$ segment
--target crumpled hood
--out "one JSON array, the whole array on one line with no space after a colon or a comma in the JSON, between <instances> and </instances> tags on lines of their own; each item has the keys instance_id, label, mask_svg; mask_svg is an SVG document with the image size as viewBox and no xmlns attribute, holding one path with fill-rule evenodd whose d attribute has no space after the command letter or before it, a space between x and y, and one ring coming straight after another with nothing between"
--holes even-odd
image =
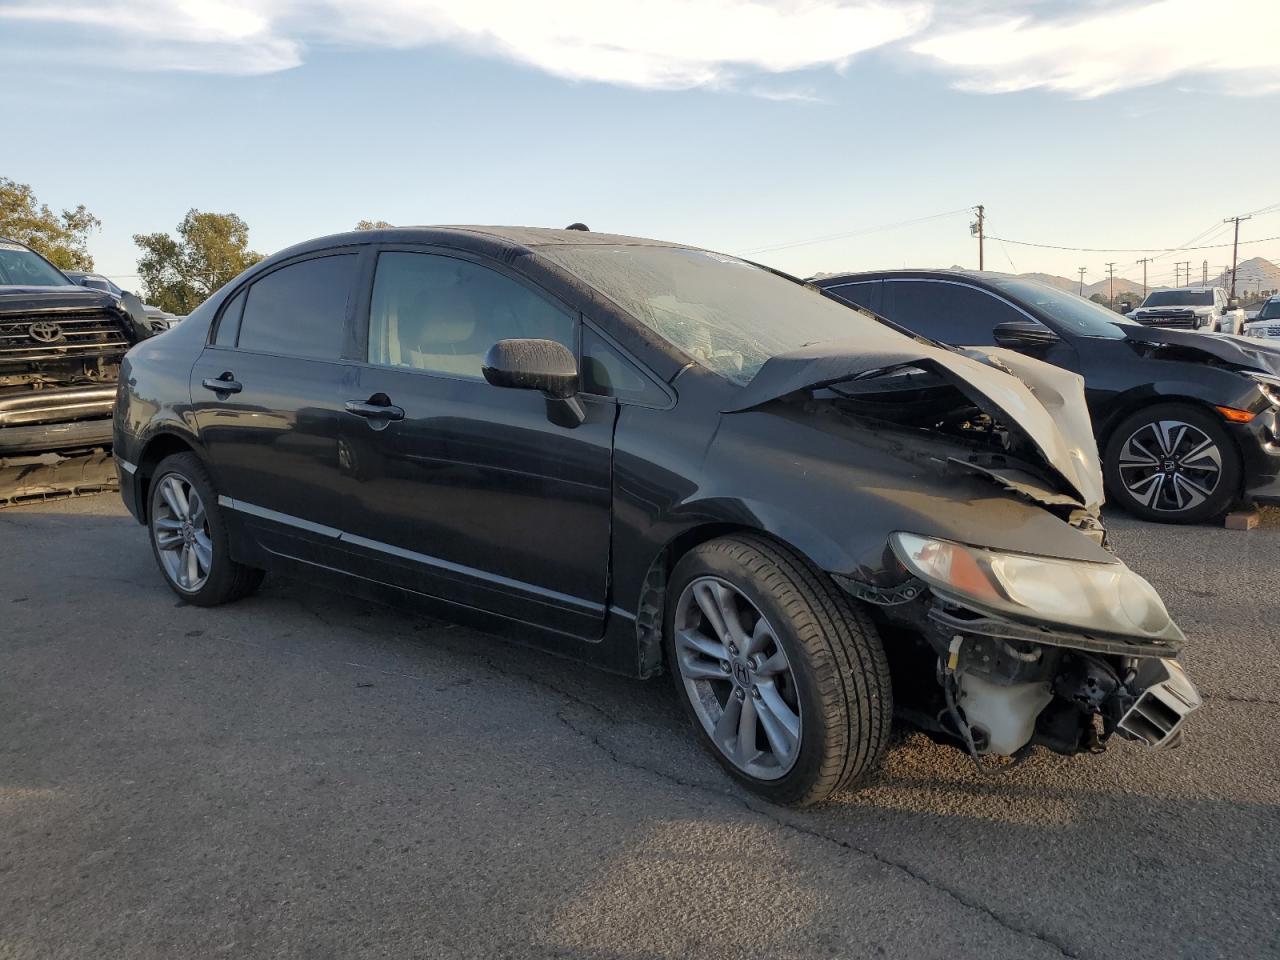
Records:
<instances>
[{"instance_id":1,"label":"crumpled hood","mask_svg":"<svg viewBox=\"0 0 1280 960\"><path fill-rule=\"evenodd\" d=\"M1049 465L1058 471L1087 508L1096 510L1104 500L1101 469L1085 403L1081 377L1006 350L968 350L969 356L911 339L882 346L861 337L818 343L769 359L725 413L747 410L799 391L825 387L878 370L908 363L933 369L965 393L980 406L993 408L998 420L1021 429Z\"/></svg>"},{"instance_id":2,"label":"crumpled hood","mask_svg":"<svg viewBox=\"0 0 1280 960\"><path fill-rule=\"evenodd\" d=\"M1280 348L1265 343L1225 334L1200 333L1157 328L1125 323L1116 325L1124 332L1127 341L1159 347L1170 346L1198 351L1207 357L1241 367L1280 376Z\"/></svg>"}]
</instances>

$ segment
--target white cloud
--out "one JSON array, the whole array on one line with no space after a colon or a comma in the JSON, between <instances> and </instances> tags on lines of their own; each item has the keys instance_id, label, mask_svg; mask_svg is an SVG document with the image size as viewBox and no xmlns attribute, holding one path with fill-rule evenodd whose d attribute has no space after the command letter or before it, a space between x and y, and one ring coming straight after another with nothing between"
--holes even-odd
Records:
<instances>
[{"instance_id":1,"label":"white cloud","mask_svg":"<svg viewBox=\"0 0 1280 960\"><path fill-rule=\"evenodd\" d=\"M39 54L56 61L89 60L137 69L190 71L229 74L269 73L294 67L302 63L303 45L297 38L281 35L274 30L273 19L280 3L226 0L106 0L53 4L40 0L13 0L0 8L0 19L80 28L81 33Z\"/></svg>"},{"instance_id":2,"label":"white cloud","mask_svg":"<svg viewBox=\"0 0 1280 960\"><path fill-rule=\"evenodd\" d=\"M421 49L444 45L525 65L568 79L652 89L736 89L774 100L822 99L819 94L785 76L798 71L843 67L859 53L891 45L905 60L924 58L956 77L957 87L988 94L1042 88L1084 98L1180 78L1187 82L1208 80L1234 94L1280 92L1280 0L1075 0L962 0L944 4L931 0L62 0L0 0L0 20L57 27L56 41L38 50L0 36L0 58L70 62L107 62L137 70L181 70L228 74L268 73L298 66L313 49Z\"/></svg>"},{"instance_id":3,"label":"white cloud","mask_svg":"<svg viewBox=\"0 0 1280 960\"><path fill-rule=\"evenodd\" d=\"M1188 75L1211 77L1230 93L1257 94L1280 90L1280 59L1275 54L1280 41L1280 1L1268 0L1157 0L1118 7L1113 3L1087 7L1086 12L1040 20L1031 14L1013 17L983 17L984 22L940 27L934 34L911 43L909 49L961 74L958 87L991 94L1045 87L1086 99Z\"/></svg>"},{"instance_id":4,"label":"white cloud","mask_svg":"<svg viewBox=\"0 0 1280 960\"><path fill-rule=\"evenodd\" d=\"M0 18L73 25L115 32L127 40L135 69L184 69L239 73L265 73L298 65L307 46L410 49L444 43L522 63L565 78L657 89L730 86L742 76L841 65L854 55L914 34L927 21L930 6L922 0L556 0L177 0L104 0L58 5L42 0L14 0L0 8ZM115 38L101 45L108 52Z\"/></svg>"}]
</instances>

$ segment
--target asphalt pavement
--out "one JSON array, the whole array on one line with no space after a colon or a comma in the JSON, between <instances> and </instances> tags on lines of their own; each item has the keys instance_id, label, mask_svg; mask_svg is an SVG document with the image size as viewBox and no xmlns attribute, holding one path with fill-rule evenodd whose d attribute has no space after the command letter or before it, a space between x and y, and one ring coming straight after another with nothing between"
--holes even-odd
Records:
<instances>
[{"instance_id":1,"label":"asphalt pavement","mask_svg":"<svg viewBox=\"0 0 1280 960\"><path fill-rule=\"evenodd\" d=\"M1156 585L1191 640L1183 660L1207 699L1179 750L1154 755L1122 742L1100 757L1065 758L1041 752L1003 776L981 779L963 754L902 733L881 774L864 789L803 813L774 807L738 790L694 742L666 680L644 683L603 674L476 633L269 577L257 597L212 611L181 604L163 585L141 529L111 495L0 510L0 958L162 958L565 957L600 960L700 957L1276 958L1280 947L1280 521L1251 532L1163 527L1110 517L1118 552Z\"/></svg>"}]
</instances>

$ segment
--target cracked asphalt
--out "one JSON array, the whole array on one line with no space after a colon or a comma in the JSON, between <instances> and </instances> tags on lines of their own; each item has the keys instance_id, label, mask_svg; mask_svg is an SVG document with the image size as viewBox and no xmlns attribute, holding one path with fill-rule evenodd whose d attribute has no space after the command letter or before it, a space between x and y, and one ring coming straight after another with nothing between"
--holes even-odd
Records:
<instances>
[{"instance_id":1,"label":"cracked asphalt","mask_svg":"<svg viewBox=\"0 0 1280 960\"><path fill-rule=\"evenodd\" d=\"M1207 699L1181 749L1158 756L1121 743L1102 756L1068 759L1041 752L1003 776L981 780L962 754L903 733L874 783L803 813L773 807L736 789L692 740L665 681L642 683L603 674L466 630L269 578L257 597L212 611L182 605L162 584L142 531L111 495L0 510L0 958L357 957L569 957L587 960L704 957L1250 958L1280 956L1280 520L1249 533L1151 526L1113 515L1109 521L1121 556L1155 583L1192 641L1183 658Z\"/></svg>"}]
</instances>

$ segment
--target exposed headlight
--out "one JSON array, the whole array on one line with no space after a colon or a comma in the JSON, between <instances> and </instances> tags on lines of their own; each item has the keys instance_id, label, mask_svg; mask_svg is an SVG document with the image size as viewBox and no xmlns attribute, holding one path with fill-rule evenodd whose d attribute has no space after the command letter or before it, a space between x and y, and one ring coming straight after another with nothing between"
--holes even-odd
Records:
<instances>
[{"instance_id":1,"label":"exposed headlight","mask_svg":"<svg viewBox=\"0 0 1280 960\"><path fill-rule=\"evenodd\" d=\"M1120 562L1096 563L1003 552L898 531L889 540L898 559L913 573L941 594L1020 619L1082 630L1159 639L1183 639L1153 586Z\"/></svg>"},{"instance_id":2,"label":"exposed headlight","mask_svg":"<svg viewBox=\"0 0 1280 960\"><path fill-rule=\"evenodd\" d=\"M1258 385L1260 390L1270 403L1276 406L1280 406L1280 377L1257 372L1248 374Z\"/></svg>"}]
</instances>

